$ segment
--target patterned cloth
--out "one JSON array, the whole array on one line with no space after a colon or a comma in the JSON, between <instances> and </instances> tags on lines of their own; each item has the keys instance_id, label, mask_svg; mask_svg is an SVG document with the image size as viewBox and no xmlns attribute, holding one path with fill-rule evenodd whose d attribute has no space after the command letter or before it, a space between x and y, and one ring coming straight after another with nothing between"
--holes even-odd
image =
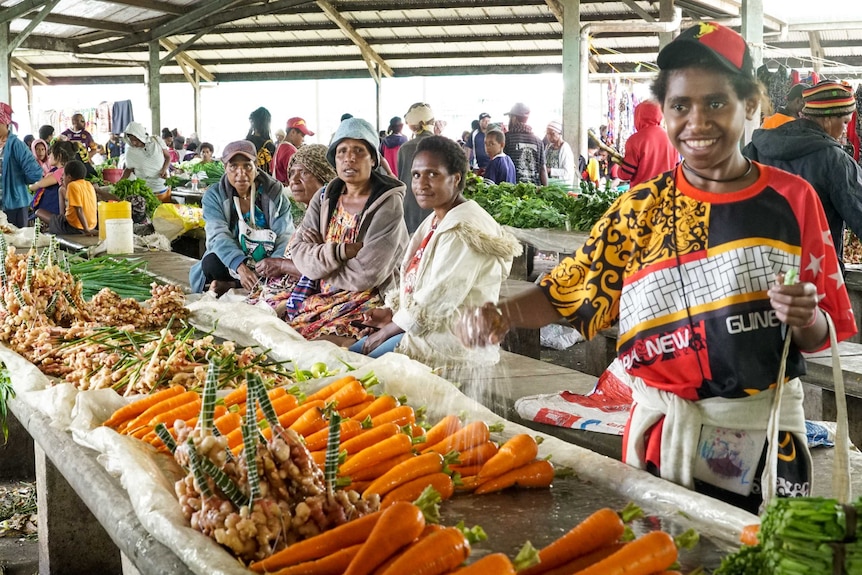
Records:
<instances>
[{"instance_id":1,"label":"patterned cloth","mask_svg":"<svg viewBox=\"0 0 862 575\"><path fill-rule=\"evenodd\" d=\"M427 246L437 228L438 221L435 217L428 232L420 245L414 253L404 272L404 276L402 289L406 293L413 293L417 277L419 266Z\"/></svg>"},{"instance_id":2,"label":"patterned cloth","mask_svg":"<svg viewBox=\"0 0 862 575\"><path fill-rule=\"evenodd\" d=\"M376 289L359 292L338 290L328 281L321 279L319 283L319 293L307 297L299 311L288 323L308 340L324 335L333 335L358 339L367 332L367 328L359 324L366 312L383 305L383 301ZM338 208L333 211L325 240L329 242L344 243L354 243L359 235L359 215L348 212L339 200Z\"/></svg>"}]
</instances>

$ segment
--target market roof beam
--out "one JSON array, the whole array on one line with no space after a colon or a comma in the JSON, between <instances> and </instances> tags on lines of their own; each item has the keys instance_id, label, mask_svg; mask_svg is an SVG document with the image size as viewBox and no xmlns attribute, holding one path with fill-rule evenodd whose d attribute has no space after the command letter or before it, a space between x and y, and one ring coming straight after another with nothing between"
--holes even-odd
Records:
<instances>
[{"instance_id":1,"label":"market roof beam","mask_svg":"<svg viewBox=\"0 0 862 575\"><path fill-rule=\"evenodd\" d=\"M656 20L650 13L641 7L637 4L636 0L620 0L628 7L644 20L648 22L655 22Z\"/></svg>"},{"instance_id":2,"label":"market roof beam","mask_svg":"<svg viewBox=\"0 0 862 575\"><path fill-rule=\"evenodd\" d=\"M49 0L41 9L39 13L35 15L23 30L17 34L15 38L11 41L9 43L7 47L7 54L13 53L22 43L45 18L58 3L61 0Z\"/></svg>"},{"instance_id":3,"label":"market roof beam","mask_svg":"<svg viewBox=\"0 0 862 575\"><path fill-rule=\"evenodd\" d=\"M556 23L556 19L551 14L543 15L516 17L509 16L477 17L466 16L462 18L422 18L386 21L386 28L421 28L429 26L450 27L465 27L485 25L530 25ZM278 32L330 31L338 27L331 21L327 20L323 22L306 22L270 23L250 26L244 25L218 27L214 32L221 34L244 33ZM351 24L358 30L367 29L375 29L380 27L380 21L355 21ZM618 15L622 18L628 18L628 15ZM605 19L614 19L611 15Z\"/></svg>"},{"instance_id":4,"label":"market roof beam","mask_svg":"<svg viewBox=\"0 0 862 575\"><path fill-rule=\"evenodd\" d=\"M165 13L179 15L187 13L187 6L182 6L166 2L155 0L110 0L110 3L141 8Z\"/></svg>"},{"instance_id":5,"label":"market roof beam","mask_svg":"<svg viewBox=\"0 0 862 575\"><path fill-rule=\"evenodd\" d=\"M129 32L130 28L128 24L103 20L99 20L59 14L50 14L44 18L45 22L61 24L93 29L102 31L119 32L125 34ZM22 16L23 19L31 19L32 15L28 13Z\"/></svg>"},{"instance_id":6,"label":"market roof beam","mask_svg":"<svg viewBox=\"0 0 862 575\"><path fill-rule=\"evenodd\" d=\"M402 0L390 0L354 1L348 2L333 2L334 6L342 12L360 12L389 11L446 9L465 8L463 1L455 0L412 0L408 1ZM484 0L476 3L476 7L481 8L510 7L521 7L531 5L546 5L546 0Z\"/></svg>"},{"instance_id":7,"label":"market roof beam","mask_svg":"<svg viewBox=\"0 0 862 575\"><path fill-rule=\"evenodd\" d=\"M392 69L386 62L368 43L338 11L326 0L315 0L318 6L330 20L332 20L353 43L359 48L363 58L374 76L375 64L377 72L392 78L394 74ZM377 79L379 84L379 75Z\"/></svg>"},{"instance_id":8,"label":"market roof beam","mask_svg":"<svg viewBox=\"0 0 862 575\"><path fill-rule=\"evenodd\" d=\"M176 55L177 62L181 65L185 64L197 71L202 78L210 82L214 82L215 78L214 75L194 59L184 53L181 52ZM173 42L166 38L162 38L159 43L170 52L174 51L177 47Z\"/></svg>"},{"instance_id":9,"label":"market roof beam","mask_svg":"<svg viewBox=\"0 0 862 575\"><path fill-rule=\"evenodd\" d=\"M56 52L73 53L77 51L77 45L64 39L44 36L29 35L21 44L19 48L25 49L40 50Z\"/></svg>"},{"instance_id":10,"label":"market roof beam","mask_svg":"<svg viewBox=\"0 0 862 575\"><path fill-rule=\"evenodd\" d=\"M36 9L38 9L46 3L45 0L24 0L24 1L11 7L0 10L0 23L9 22L24 15Z\"/></svg>"},{"instance_id":11,"label":"market roof beam","mask_svg":"<svg viewBox=\"0 0 862 575\"><path fill-rule=\"evenodd\" d=\"M563 23L563 9L558 0L545 0L548 7L558 22Z\"/></svg>"},{"instance_id":12,"label":"market roof beam","mask_svg":"<svg viewBox=\"0 0 862 575\"><path fill-rule=\"evenodd\" d=\"M11 64L15 67L25 72L38 82L44 85L50 85L52 81L32 67L22 62L17 58L12 57L11 60Z\"/></svg>"},{"instance_id":13,"label":"market roof beam","mask_svg":"<svg viewBox=\"0 0 862 575\"><path fill-rule=\"evenodd\" d=\"M264 4L244 7L230 10L223 9L212 12L211 8L209 16L199 18L193 22L194 26L191 32L178 29L171 32L160 32L161 36L172 35L195 32L202 27L207 28L233 21L265 14L269 14L282 8L306 3L310 0L276 0ZM135 46L148 43L151 39L156 37L155 28L149 32L133 34L125 38L114 41L80 48L80 52L91 53L100 53L123 50ZM215 0L215 2L226 5L233 4L235 0ZM190 25L187 21L186 26Z\"/></svg>"}]
</instances>

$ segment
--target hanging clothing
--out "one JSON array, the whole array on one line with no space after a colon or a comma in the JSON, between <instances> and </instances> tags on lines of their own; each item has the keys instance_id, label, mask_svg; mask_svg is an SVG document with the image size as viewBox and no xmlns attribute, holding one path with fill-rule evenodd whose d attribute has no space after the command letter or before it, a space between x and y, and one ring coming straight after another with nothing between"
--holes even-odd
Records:
<instances>
[{"instance_id":1,"label":"hanging clothing","mask_svg":"<svg viewBox=\"0 0 862 575\"><path fill-rule=\"evenodd\" d=\"M110 129L111 133L121 134L125 132L126 127L134 120L134 117L131 100L115 101L112 108L111 116Z\"/></svg>"}]
</instances>

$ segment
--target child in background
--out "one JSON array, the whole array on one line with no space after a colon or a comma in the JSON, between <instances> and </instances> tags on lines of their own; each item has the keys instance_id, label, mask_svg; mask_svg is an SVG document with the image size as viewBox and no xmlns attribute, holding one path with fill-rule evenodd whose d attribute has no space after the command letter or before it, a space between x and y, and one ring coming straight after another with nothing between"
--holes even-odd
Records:
<instances>
[{"instance_id":1,"label":"child in background","mask_svg":"<svg viewBox=\"0 0 862 575\"><path fill-rule=\"evenodd\" d=\"M517 183L515 167L510 157L503 152L505 144L505 136L502 131L496 130L492 130L485 134L485 149L487 154L491 159L483 175L485 179L490 180L496 184L502 182Z\"/></svg>"},{"instance_id":2,"label":"child in background","mask_svg":"<svg viewBox=\"0 0 862 575\"><path fill-rule=\"evenodd\" d=\"M65 165L65 171L63 179L63 185L60 189L60 214L54 214L42 209L37 210L36 214L48 227L49 232L56 235L64 235L81 234L91 236L96 234L97 210L97 199L95 190L92 184L84 179L86 175L86 169L83 163L78 160L72 160Z\"/></svg>"},{"instance_id":3,"label":"child in background","mask_svg":"<svg viewBox=\"0 0 862 575\"><path fill-rule=\"evenodd\" d=\"M57 139L50 148L48 155L48 161L51 167L50 171L39 181L29 185L28 189L35 194L31 203L31 220L36 217L36 211L43 210L53 214L61 213L59 201L60 189L63 182L64 166L76 156L77 152L76 145L71 142Z\"/></svg>"}]
</instances>

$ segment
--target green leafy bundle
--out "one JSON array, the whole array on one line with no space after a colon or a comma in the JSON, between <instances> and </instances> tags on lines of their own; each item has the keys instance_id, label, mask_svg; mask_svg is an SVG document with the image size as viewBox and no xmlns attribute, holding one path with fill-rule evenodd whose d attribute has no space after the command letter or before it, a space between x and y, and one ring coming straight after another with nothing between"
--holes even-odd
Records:
<instances>
[{"instance_id":1,"label":"green leafy bundle","mask_svg":"<svg viewBox=\"0 0 862 575\"><path fill-rule=\"evenodd\" d=\"M0 361L0 432L3 436L4 444L8 439L8 429L7 422L8 408L7 404L8 400L15 397L15 393L6 364Z\"/></svg>"},{"instance_id":2,"label":"green leafy bundle","mask_svg":"<svg viewBox=\"0 0 862 575\"><path fill-rule=\"evenodd\" d=\"M150 188L146 184L144 180L139 178L135 180L123 179L112 185L111 192L121 200L126 200L134 195L141 196L145 199L147 215L151 218L154 212L161 203Z\"/></svg>"},{"instance_id":3,"label":"green leafy bundle","mask_svg":"<svg viewBox=\"0 0 862 575\"><path fill-rule=\"evenodd\" d=\"M608 187L603 191L596 190L592 184L581 182L581 193L575 196L569 186L555 183L545 186L538 186L527 183L512 184L508 183L490 184L481 178L468 173L464 197L475 200L500 224L520 228L565 228L569 223L574 231L588 231L599 218L604 214L619 194Z\"/></svg>"},{"instance_id":4,"label":"green leafy bundle","mask_svg":"<svg viewBox=\"0 0 862 575\"><path fill-rule=\"evenodd\" d=\"M146 273L147 262L138 258L131 258L115 259L110 256L100 256L92 259L78 259L70 263L70 272L81 281L84 297L89 299L103 288L107 287L123 298L132 298L138 301L148 300L151 296L151 284L155 281L152 275Z\"/></svg>"},{"instance_id":5,"label":"green leafy bundle","mask_svg":"<svg viewBox=\"0 0 862 575\"><path fill-rule=\"evenodd\" d=\"M851 509L838 503L836 499L820 498L779 498L770 504L762 519L758 545L744 547L734 554L725 558L714 575L832 575L837 572L850 573L862 573L862 543L855 529L855 520L848 521L848 514L856 515L862 512L862 499L856 501ZM839 565L836 571L834 561L843 561L843 568Z\"/></svg>"}]
</instances>

